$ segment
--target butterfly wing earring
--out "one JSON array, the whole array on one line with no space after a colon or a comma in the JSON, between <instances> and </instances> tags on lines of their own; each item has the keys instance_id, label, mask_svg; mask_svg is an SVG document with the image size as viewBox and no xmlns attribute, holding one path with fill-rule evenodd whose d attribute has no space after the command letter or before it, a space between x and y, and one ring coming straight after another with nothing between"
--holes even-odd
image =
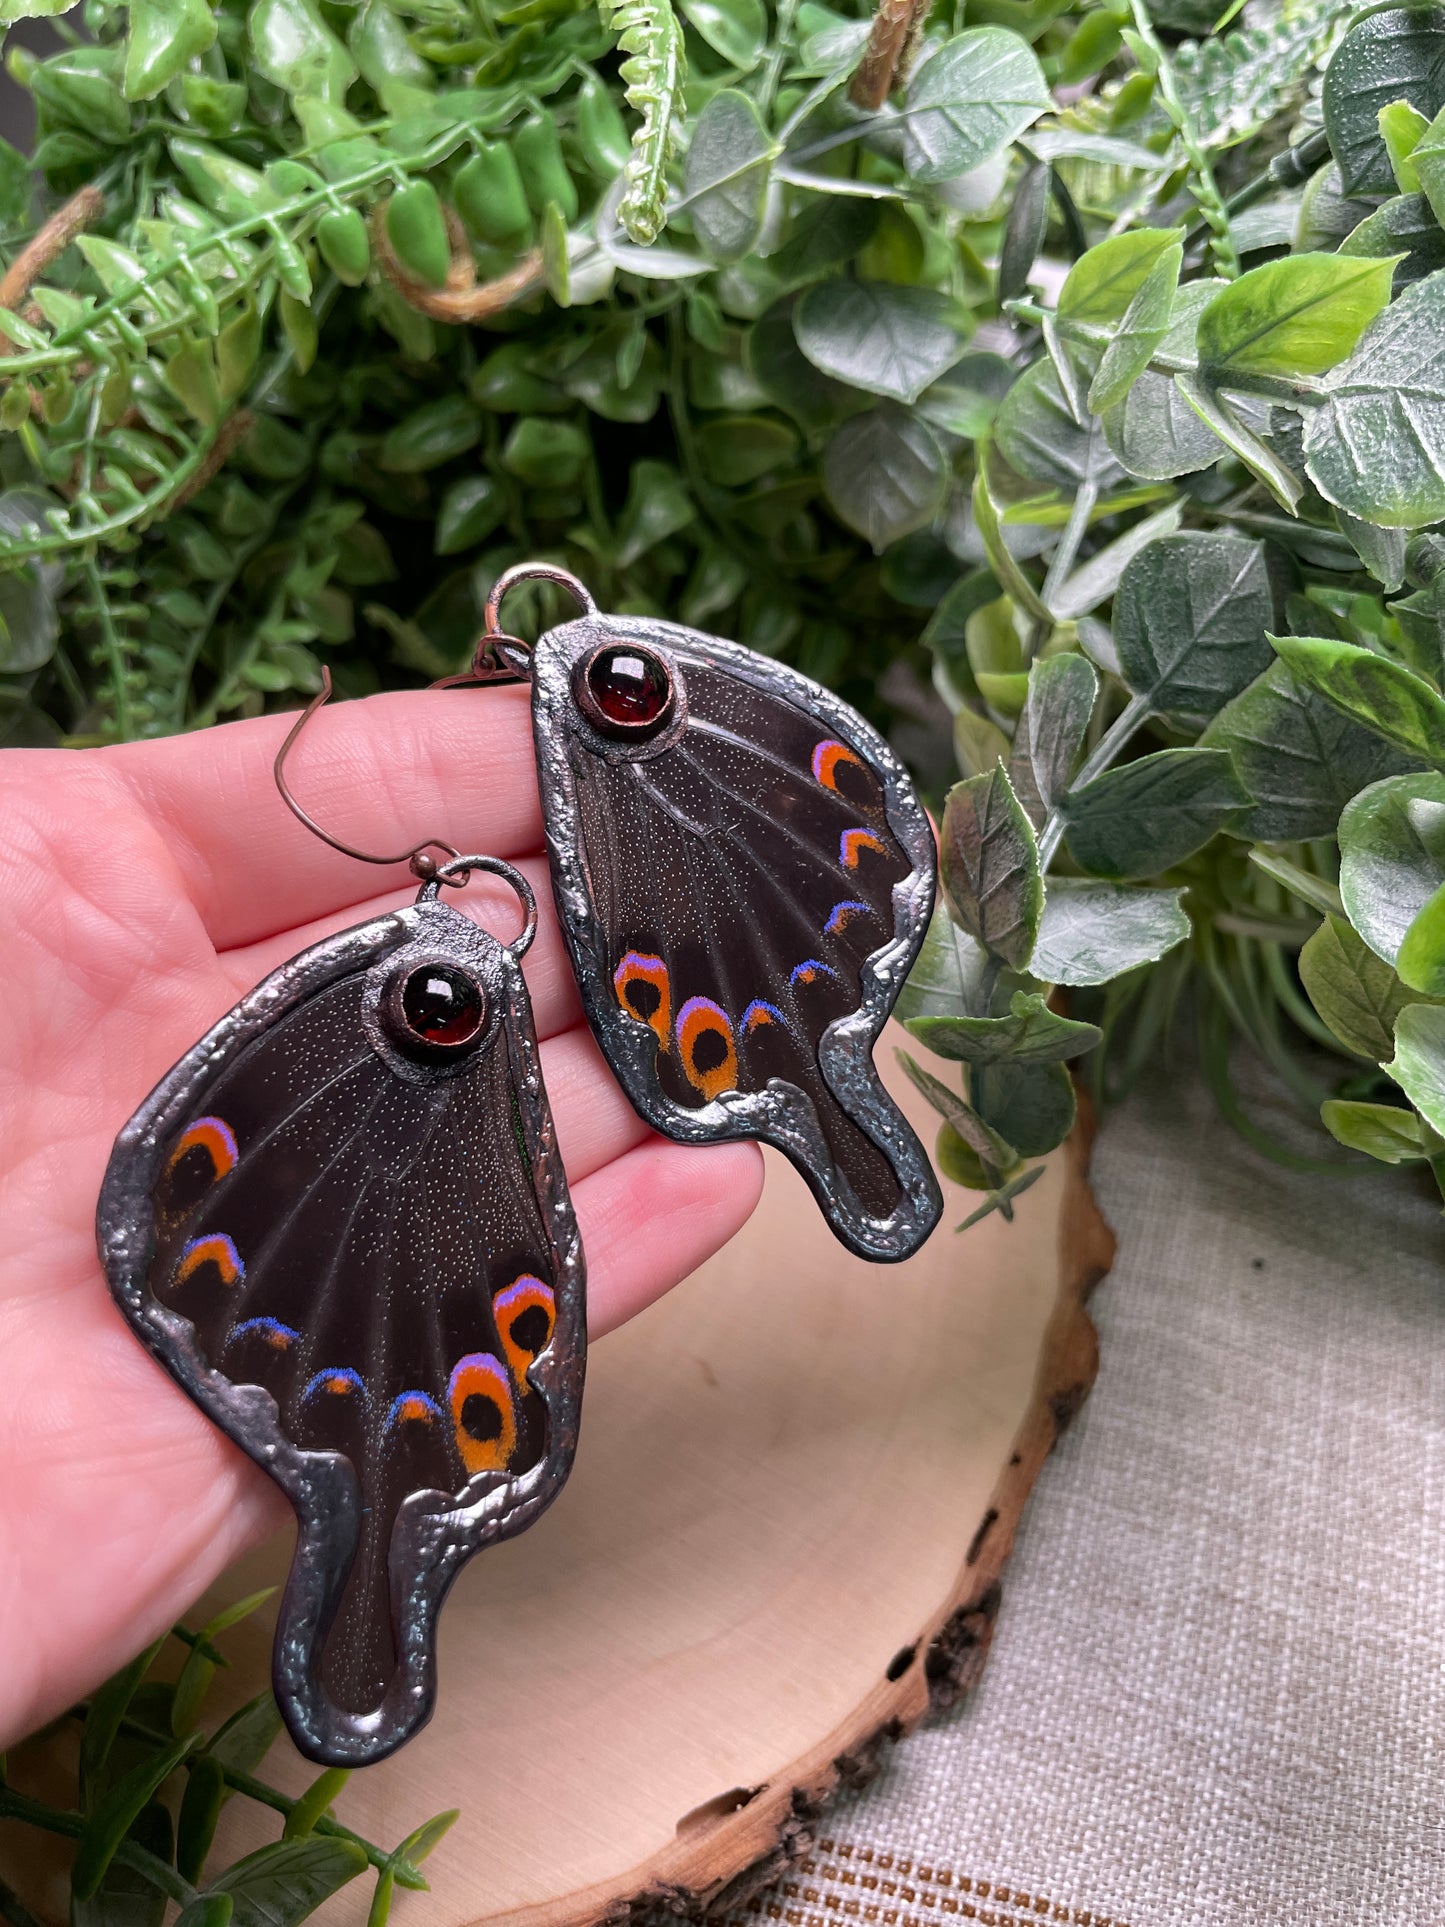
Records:
<instances>
[{"instance_id":1,"label":"butterfly wing earring","mask_svg":"<svg viewBox=\"0 0 1445 1927\"><path fill-rule=\"evenodd\" d=\"M176 1064L119 1135L100 1196L98 1245L114 1297L142 1342L200 1407L282 1486L298 1514L298 1544L279 1618L274 1655L275 1695L298 1748L321 1763L351 1767L384 1758L429 1718L435 1695L435 1619L451 1579L475 1550L530 1526L561 1489L575 1451L585 1355L585 1266L542 1078L521 959L536 930L536 906L526 878L496 858L456 854L438 863L425 846L379 862L410 860L422 884L416 901L315 945L270 975ZM523 931L507 944L440 899L478 870L503 877L523 908ZM298 721L277 760L278 783L291 808L330 843L285 789L283 758L330 684Z\"/></svg>"},{"instance_id":2,"label":"butterfly wing earring","mask_svg":"<svg viewBox=\"0 0 1445 1927\"><path fill-rule=\"evenodd\" d=\"M601 614L576 578L542 564L510 569L494 586L473 676L529 675L538 769L556 905L591 1028L635 1108L660 1133L688 1143L755 1137L781 1148L802 1172L839 1239L869 1260L903 1260L938 1223L942 1201L926 1152L877 1077L871 1051L921 945L934 900L936 863L933 833L903 768L880 736L847 704L798 672L749 649L669 622ZM565 587L585 613L543 635L531 652L499 629L502 598L521 581L542 578Z\"/></svg>"}]
</instances>

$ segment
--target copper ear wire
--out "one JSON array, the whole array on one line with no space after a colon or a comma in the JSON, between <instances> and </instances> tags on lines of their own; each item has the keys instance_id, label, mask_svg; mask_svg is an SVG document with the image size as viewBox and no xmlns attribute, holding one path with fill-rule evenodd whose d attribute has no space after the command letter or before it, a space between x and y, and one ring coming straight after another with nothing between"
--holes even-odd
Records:
<instances>
[{"instance_id":1,"label":"copper ear wire","mask_svg":"<svg viewBox=\"0 0 1445 1927\"><path fill-rule=\"evenodd\" d=\"M482 683L526 681L533 646L501 629L500 614L503 599L514 587L531 580L548 581L564 589L577 601L587 616L597 615L597 605L583 583L567 570L550 564L528 562L514 565L501 573L494 584L485 604L483 630L468 670L438 680L429 686L440 689Z\"/></svg>"},{"instance_id":2,"label":"copper ear wire","mask_svg":"<svg viewBox=\"0 0 1445 1927\"><path fill-rule=\"evenodd\" d=\"M443 882L458 888L464 886L471 871L455 869L461 853L443 839L428 838L398 853L378 854L361 851L323 828L298 801L289 785L285 772L285 763L307 724L333 693L329 667L322 666L322 688L300 713L277 753L273 766L274 779L282 800L300 822L329 847L357 861L384 866L407 862L414 876L423 884ZM443 852L447 861L443 865L427 852L435 850Z\"/></svg>"}]
</instances>

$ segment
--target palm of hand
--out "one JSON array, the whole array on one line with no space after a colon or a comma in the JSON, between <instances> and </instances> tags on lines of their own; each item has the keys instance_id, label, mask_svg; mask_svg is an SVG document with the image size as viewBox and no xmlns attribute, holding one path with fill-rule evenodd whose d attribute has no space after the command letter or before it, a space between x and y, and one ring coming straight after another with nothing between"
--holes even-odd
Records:
<instances>
[{"instance_id":1,"label":"palm of hand","mask_svg":"<svg viewBox=\"0 0 1445 1927\"><path fill-rule=\"evenodd\" d=\"M94 1204L116 1131L162 1074L241 995L300 948L415 895L405 880L376 897L367 887L398 873L372 873L323 847L285 813L269 770L287 722L272 717L161 742L93 752L8 751L0 770L0 1360L0 1748L61 1710L161 1632L238 1553L284 1520L286 1505L270 1482L213 1427L141 1349L108 1296L94 1248ZM597 1336L652 1301L732 1235L757 1201L762 1165L751 1144L689 1149L655 1138L629 1108L586 1031L549 901L524 691L387 696L347 706L309 731L295 778L309 809L362 848L396 848L436 832L464 850L507 857L531 877L543 920L527 965L546 1078L588 1257L591 1332ZM465 906L503 936L515 929L515 903L505 885L473 880Z\"/></svg>"}]
</instances>

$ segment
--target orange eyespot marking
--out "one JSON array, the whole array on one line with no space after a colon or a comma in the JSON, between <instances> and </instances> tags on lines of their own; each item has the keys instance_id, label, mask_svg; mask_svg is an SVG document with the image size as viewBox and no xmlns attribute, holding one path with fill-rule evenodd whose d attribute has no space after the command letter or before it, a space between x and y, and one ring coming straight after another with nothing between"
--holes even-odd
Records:
<instances>
[{"instance_id":1,"label":"orange eyespot marking","mask_svg":"<svg viewBox=\"0 0 1445 1927\"><path fill-rule=\"evenodd\" d=\"M220 1117L204 1117L194 1122L181 1134L166 1166L168 1175L192 1149L201 1148L208 1154L213 1170L213 1181L226 1175L237 1164L239 1153L235 1137L229 1126Z\"/></svg>"},{"instance_id":2,"label":"orange eyespot marking","mask_svg":"<svg viewBox=\"0 0 1445 1927\"><path fill-rule=\"evenodd\" d=\"M790 974L790 987L800 985L810 985L824 977L837 979L837 973L830 966L818 959L806 959L794 967Z\"/></svg>"},{"instance_id":3,"label":"orange eyespot marking","mask_svg":"<svg viewBox=\"0 0 1445 1927\"><path fill-rule=\"evenodd\" d=\"M710 999L695 996L684 1005L678 1015L677 1038L682 1068L690 1083L710 1102L725 1091L736 1088L738 1072L736 1050L731 1023L722 1008Z\"/></svg>"},{"instance_id":4,"label":"orange eyespot marking","mask_svg":"<svg viewBox=\"0 0 1445 1927\"><path fill-rule=\"evenodd\" d=\"M553 1291L534 1275L524 1274L496 1295L493 1307L500 1342L519 1385L524 1381L527 1369L546 1347L551 1338L555 1320L555 1301Z\"/></svg>"},{"instance_id":5,"label":"orange eyespot marking","mask_svg":"<svg viewBox=\"0 0 1445 1927\"><path fill-rule=\"evenodd\" d=\"M356 1370L349 1368L329 1368L315 1374L303 1389L302 1398L306 1402L317 1396L332 1398L355 1397L364 1404L366 1400L365 1382Z\"/></svg>"},{"instance_id":6,"label":"orange eyespot marking","mask_svg":"<svg viewBox=\"0 0 1445 1927\"><path fill-rule=\"evenodd\" d=\"M857 869L860 857L866 849L879 854L886 854L885 846L876 833L864 827L855 827L843 831L840 840L840 862L847 870Z\"/></svg>"},{"instance_id":7,"label":"orange eyespot marking","mask_svg":"<svg viewBox=\"0 0 1445 1927\"><path fill-rule=\"evenodd\" d=\"M630 950L623 958L614 974L614 985L620 1004L629 1014L648 1024L656 1034L663 1049L669 1048L672 1024L670 979L667 965L658 957Z\"/></svg>"},{"instance_id":8,"label":"orange eyespot marking","mask_svg":"<svg viewBox=\"0 0 1445 1927\"><path fill-rule=\"evenodd\" d=\"M293 1328L272 1317L266 1316L245 1320L236 1325L231 1335L232 1341L254 1336L278 1353L288 1351L299 1338L299 1333Z\"/></svg>"},{"instance_id":9,"label":"orange eyespot marking","mask_svg":"<svg viewBox=\"0 0 1445 1927\"><path fill-rule=\"evenodd\" d=\"M178 1284L186 1284L204 1264L215 1264L224 1285L231 1288L245 1276L245 1266L231 1238L223 1233L193 1239L185 1247L177 1267L176 1278Z\"/></svg>"},{"instance_id":10,"label":"orange eyespot marking","mask_svg":"<svg viewBox=\"0 0 1445 1927\"><path fill-rule=\"evenodd\" d=\"M866 767L860 758L844 744L836 740L829 739L819 743L813 752L812 769L815 779L823 786L837 793L838 789L837 777L839 764L851 765L861 770Z\"/></svg>"},{"instance_id":11,"label":"orange eyespot marking","mask_svg":"<svg viewBox=\"0 0 1445 1927\"><path fill-rule=\"evenodd\" d=\"M742 1017L741 1028L744 1036L752 1035L753 1031L763 1026L778 1025L786 1026L787 1021L782 1012L775 1006L763 1000L755 1000L749 1004Z\"/></svg>"},{"instance_id":12,"label":"orange eyespot marking","mask_svg":"<svg viewBox=\"0 0 1445 1927\"><path fill-rule=\"evenodd\" d=\"M516 1446L517 1426L511 1384L505 1368L493 1354L475 1353L461 1357L452 1372L447 1393L457 1446L468 1475L507 1468Z\"/></svg>"}]
</instances>

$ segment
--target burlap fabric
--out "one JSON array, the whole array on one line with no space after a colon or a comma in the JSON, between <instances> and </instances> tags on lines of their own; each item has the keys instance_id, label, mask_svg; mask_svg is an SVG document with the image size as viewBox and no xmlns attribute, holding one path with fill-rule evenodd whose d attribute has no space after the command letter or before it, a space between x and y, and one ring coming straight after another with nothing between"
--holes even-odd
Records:
<instances>
[{"instance_id":1,"label":"burlap fabric","mask_svg":"<svg viewBox=\"0 0 1445 1927\"><path fill-rule=\"evenodd\" d=\"M926 1927L966 1920L1004 1927L1045 1919L1092 1927L1436 1927L1445 1922L1445 1226L1429 1191L1392 1172L1344 1181L1281 1172L1244 1146L1194 1078L1157 1084L1108 1121L1096 1155L1096 1190L1120 1237L1120 1263L1093 1300L1103 1357L1096 1391L1039 1482L1007 1581L995 1645L981 1686L959 1710L899 1748L872 1787L829 1812L812 1858L740 1916L795 1927Z\"/></svg>"}]
</instances>

